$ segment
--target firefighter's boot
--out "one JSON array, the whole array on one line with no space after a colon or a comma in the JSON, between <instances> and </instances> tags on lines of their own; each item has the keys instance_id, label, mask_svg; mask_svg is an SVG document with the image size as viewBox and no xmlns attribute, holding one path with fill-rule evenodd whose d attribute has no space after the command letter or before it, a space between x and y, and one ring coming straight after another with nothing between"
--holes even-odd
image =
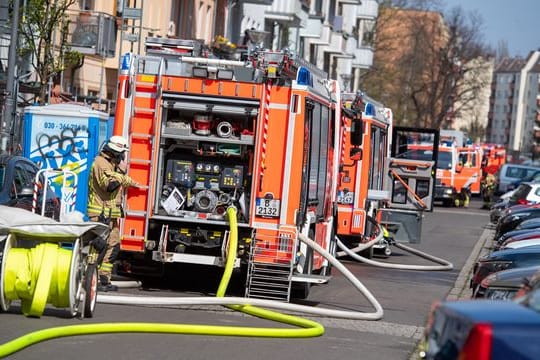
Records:
<instances>
[{"instance_id":1,"label":"firefighter's boot","mask_svg":"<svg viewBox=\"0 0 540 360\"><path fill-rule=\"evenodd\" d=\"M99 283L97 287L97 290L101 292L117 291L118 287L110 282L110 278L108 276L104 275L99 275Z\"/></svg>"}]
</instances>

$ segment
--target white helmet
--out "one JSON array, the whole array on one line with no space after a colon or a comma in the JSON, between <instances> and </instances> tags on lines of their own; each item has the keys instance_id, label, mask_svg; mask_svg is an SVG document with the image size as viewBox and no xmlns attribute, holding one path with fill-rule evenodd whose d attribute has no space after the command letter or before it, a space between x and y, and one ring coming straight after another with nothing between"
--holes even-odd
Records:
<instances>
[{"instance_id":1,"label":"white helmet","mask_svg":"<svg viewBox=\"0 0 540 360\"><path fill-rule=\"evenodd\" d=\"M107 144L110 149L117 152L122 153L130 150L129 149L129 148L127 139L121 136L115 135L117 136L112 136L109 140Z\"/></svg>"}]
</instances>

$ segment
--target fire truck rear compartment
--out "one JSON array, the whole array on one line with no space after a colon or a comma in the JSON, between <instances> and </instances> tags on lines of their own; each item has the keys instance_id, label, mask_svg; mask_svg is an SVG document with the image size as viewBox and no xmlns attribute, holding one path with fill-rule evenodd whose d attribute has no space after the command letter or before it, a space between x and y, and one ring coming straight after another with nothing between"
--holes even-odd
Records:
<instances>
[{"instance_id":1,"label":"fire truck rear compartment","mask_svg":"<svg viewBox=\"0 0 540 360\"><path fill-rule=\"evenodd\" d=\"M253 100L241 103L236 99L231 99L230 103L224 103L223 98L217 99L200 97L186 101L182 95L170 95L174 98L165 99L163 103L158 168L158 185L154 201L154 216L151 222L151 232L149 238L158 239L163 232L163 225L167 223L166 242L164 250L170 252L217 256L221 254L229 224L226 218L226 210L228 206L235 206L238 210L239 238L240 242L239 257L245 254L246 243L251 240L251 231L247 226L249 219L249 200L251 196L255 122L258 111Z\"/></svg>"}]
</instances>

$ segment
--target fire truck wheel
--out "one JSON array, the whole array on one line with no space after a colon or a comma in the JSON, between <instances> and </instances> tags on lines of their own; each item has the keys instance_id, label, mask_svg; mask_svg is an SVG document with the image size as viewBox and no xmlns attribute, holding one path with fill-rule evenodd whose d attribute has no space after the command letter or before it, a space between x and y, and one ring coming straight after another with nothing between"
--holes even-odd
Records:
<instances>
[{"instance_id":1,"label":"fire truck wheel","mask_svg":"<svg viewBox=\"0 0 540 360\"><path fill-rule=\"evenodd\" d=\"M84 286L86 294L85 296L84 317L87 318L92 318L95 310L97 299L97 294L98 274L97 269L95 264L90 264L87 269L84 281Z\"/></svg>"},{"instance_id":2,"label":"fire truck wheel","mask_svg":"<svg viewBox=\"0 0 540 360\"><path fill-rule=\"evenodd\" d=\"M301 282L297 283L293 283L293 287L291 289L291 297L298 299L306 299L309 295L312 283L307 282ZM306 251L306 260L303 267L303 275L311 275L313 271L313 248L308 247ZM313 229L310 229L308 233L308 238L314 240L315 234Z\"/></svg>"},{"instance_id":3,"label":"fire truck wheel","mask_svg":"<svg viewBox=\"0 0 540 360\"><path fill-rule=\"evenodd\" d=\"M369 259L373 258L374 251L373 247L371 247L369 248L364 250L359 253L359 255L365 258Z\"/></svg>"},{"instance_id":4,"label":"fire truck wheel","mask_svg":"<svg viewBox=\"0 0 540 360\"><path fill-rule=\"evenodd\" d=\"M453 204L453 200L449 199L443 199L443 206L446 207L451 207Z\"/></svg>"}]
</instances>

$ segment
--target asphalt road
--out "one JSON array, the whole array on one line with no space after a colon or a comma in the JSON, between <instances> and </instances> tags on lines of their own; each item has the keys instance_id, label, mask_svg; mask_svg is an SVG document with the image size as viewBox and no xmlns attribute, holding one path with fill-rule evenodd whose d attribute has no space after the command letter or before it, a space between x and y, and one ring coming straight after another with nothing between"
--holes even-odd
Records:
<instances>
[{"instance_id":1,"label":"asphalt road","mask_svg":"<svg viewBox=\"0 0 540 360\"><path fill-rule=\"evenodd\" d=\"M131 359L310 359L315 360L338 359L389 360L410 358L422 334L429 310L433 302L449 298L468 297L466 285L472 262L477 257L486 236L485 228L488 223L488 213L480 208L481 202L474 198L469 209L436 207L434 212L425 214L422 232L422 242L412 247L452 262L455 268L450 271L420 271L384 269L346 259L341 260L362 282L382 305L384 312L383 320L366 321L306 316L321 323L326 329L321 337L302 339L249 338L226 336L151 334L103 334L61 338L43 342L13 354L9 359ZM289 326L263 320L217 306L151 307L98 304L94 318L81 320L68 318L66 312L60 309L49 308L41 318L27 318L20 314L20 308L15 304L8 313L0 314L0 345L30 332L51 327L93 323L128 322L141 322L285 328ZM351 286L343 275L334 271L333 277L328 284L313 287L306 304L319 307L337 308L368 312L374 311L367 300ZM212 289L217 287L219 275L214 273L199 274L195 268L179 269L174 287L167 289L140 290L136 289L121 291L154 296L183 296L212 295ZM394 254L388 259L375 259L380 261L409 264L431 264L394 247Z\"/></svg>"}]
</instances>

